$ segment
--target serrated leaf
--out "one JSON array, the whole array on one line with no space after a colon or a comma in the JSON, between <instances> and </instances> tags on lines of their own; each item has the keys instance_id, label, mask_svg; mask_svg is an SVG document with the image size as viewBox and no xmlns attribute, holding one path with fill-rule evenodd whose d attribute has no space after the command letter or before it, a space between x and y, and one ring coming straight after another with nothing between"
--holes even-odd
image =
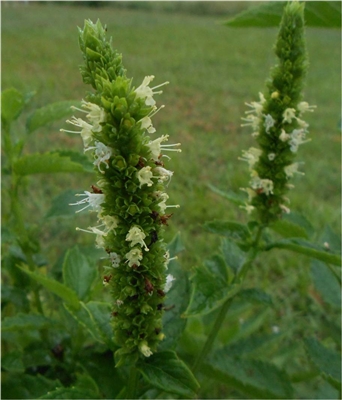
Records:
<instances>
[{"instance_id":1,"label":"serrated leaf","mask_svg":"<svg viewBox=\"0 0 342 400\"><path fill-rule=\"evenodd\" d=\"M93 399L98 398L97 394L93 392L88 390L84 390L83 388L75 387L66 388L64 387L60 387L38 398L43 399Z\"/></svg>"},{"instance_id":2,"label":"serrated leaf","mask_svg":"<svg viewBox=\"0 0 342 400\"><path fill-rule=\"evenodd\" d=\"M283 219L282 220L278 220L269 226L270 228L271 229L282 236L286 238L292 238L296 237L301 238L308 238L308 236L304 228L290 221Z\"/></svg>"},{"instance_id":3,"label":"serrated leaf","mask_svg":"<svg viewBox=\"0 0 342 400\"><path fill-rule=\"evenodd\" d=\"M241 299L249 302L255 304L264 304L262 305L272 306L273 304L271 296L269 295L265 292L260 289L255 288L251 288L249 289L245 289L240 291L237 296Z\"/></svg>"},{"instance_id":4,"label":"serrated leaf","mask_svg":"<svg viewBox=\"0 0 342 400\"><path fill-rule=\"evenodd\" d=\"M163 333L165 334L165 338L158 347L159 350L171 349L176 346L178 340L185 328L187 320L180 317L183 313L188 305L190 296L190 289L188 279L188 274L182 268L178 262L172 262L169 266L168 272L174 276L175 280L169 292L167 293L165 305L166 312L165 310L163 317Z\"/></svg>"},{"instance_id":5,"label":"serrated leaf","mask_svg":"<svg viewBox=\"0 0 342 400\"><path fill-rule=\"evenodd\" d=\"M22 352L18 351L12 351L12 352L5 354L1 359L1 368L7 371L17 373L23 372L25 371L25 367L22 360L22 356L23 356Z\"/></svg>"},{"instance_id":6,"label":"serrated leaf","mask_svg":"<svg viewBox=\"0 0 342 400\"><path fill-rule=\"evenodd\" d=\"M75 212L78 209L74 206L70 206L70 203L75 203L75 194L82 192L79 190L75 190L69 189L63 192L52 200L52 204L50 208L45 216L46 218L63 217L68 217L76 215Z\"/></svg>"},{"instance_id":7,"label":"serrated leaf","mask_svg":"<svg viewBox=\"0 0 342 400\"><path fill-rule=\"evenodd\" d=\"M40 173L49 173L72 172L87 172L81 164L74 162L68 157L64 157L59 154L55 152L48 152L50 153L39 154L35 154L27 155L22 157L17 161L15 163L13 167L15 173L22 176Z\"/></svg>"},{"instance_id":8,"label":"serrated leaf","mask_svg":"<svg viewBox=\"0 0 342 400\"><path fill-rule=\"evenodd\" d=\"M208 186L210 189L210 190L235 204L239 205L243 205L245 202L245 198L241 195L231 191L223 191L214 186L210 184L208 184Z\"/></svg>"},{"instance_id":9,"label":"serrated leaf","mask_svg":"<svg viewBox=\"0 0 342 400\"><path fill-rule=\"evenodd\" d=\"M154 387L158 388L167 392L177 394L186 398L192 398L196 395L199 385L196 379L188 367L177 357L176 353L169 351L165 351L163 352L159 352L150 357L144 362L140 361L137 363L137 367L147 382Z\"/></svg>"},{"instance_id":10,"label":"serrated leaf","mask_svg":"<svg viewBox=\"0 0 342 400\"><path fill-rule=\"evenodd\" d=\"M269 250L273 248L278 248L287 249L293 251L297 253L303 254L321 261L340 266L341 264L341 259L340 255L334 254L328 251L324 251L324 246L320 247L302 239L294 238L288 238L290 239L285 239L278 242L272 243L265 249Z\"/></svg>"},{"instance_id":11,"label":"serrated leaf","mask_svg":"<svg viewBox=\"0 0 342 400\"><path fill-rule=\"evenodd\" d=\"M224 302L235 295L240 290L240 285L236 284L228 285L228 282L208 271L208 269L203 266L196 270L196 274L192 277L192 292L189 305L183 316L185 318L197 315L203 315L207 314L221 306Z\"/></svg>"},{"instance_id":12,"label":"serrated leaf","mask_svg":"<svg viewBox=\"0 0 342 400\"><path fill-rule=\"evenodd\" d=\"M110 323L111 307L109 303L95 301L91 301L86 304L87 309L91 312L93 318L96 323L103 340L105 341L109 348L113 348L113 331L112 327Z\"/></svg>"},{"instance_id":13,"label":"serrated leaf","mask_svg":"<svg viewBox=\"0 0 342 400\"><path fill-rule=\"evenodd\" d=\"M222 240L222 244L221 247L223 256L226 263L233 270L235 274L238 272L245 262L246 260L246 253L241 250L233 241L227 238L226 238Z\"/></svg>"},{"instance_id":14,"label":"serrated leaf","mask_svg":"<svg viewBox=\"0 0 342 400\"><path fill-rule=\"evenodd\" d=\"M325 348L320 342L313 338L309 338L304 341L307 352L310 358L313 363L322 374L339 390L341 383L341 354L334 350Z\"/></svg>"},{"instance_id":15,"label":"serrated leaf","mask_svg":"<svg viewBox=\"0 0 342 400\"><path fill-rule=\"evenodd\" d=\"M240 391L249 398L260 398L277 399L282 398L287 399L292 398L293 390L289 380L285 372L279 369L273 364L257 360L243 359L232 357L229 353L229 346L215 352L210 358L209 362L203 366L202 370L210 377Z\"/></svg>"},{"instance_id":16,"label":"serrated leaf","mask_svg":"<svg viewBox=\"0 0 342 400\"><path fill-rule=\"evenodd\" d=\"M227 266L222 256L218 255L214 255L209 258L205 260L204 261L204 265L208 270L208 271L222 281L228 283L229 275L228 271Z\"/></svg>"},{"instance_id":17,"label":"serrated leaf","mask_svg":"<svg viewBox=\"0 0 342 400\"><path fill-rule=\"evenodd\" d=\"M315 287L322 297L323 300L328 303L334 307L341 308L341 289L339 284L335 276L325 264L317 260L313 260L311 264L311 273L313 281Z\"/></svg>"},{"instance_id":18,"label":"serrated leaf","mask_svg":"<svg viewBox=\"0 0 342 400\"><path fill-rule=\"evenodd\" d=\"M250 237L250 233L248 229L245 225L235 222L227 221L215 220L217 221L206 222L203 227L206 230L212 233L218 234L235 240L245 240Z\"/></svg>"},{"instance_id":19,"label":"serrated leaf","mask_svg":"<svg viewBox=\"0 0 342 400\"><path fill-rule=\"evenodd\" d=\"M71 289L65 285L57 281L47 277L39 273L33 272L21 267L20 269L27 274L34 280L42 285L47 289L53 293L61 298L64 302L68 304L72 307L76 309L80 307L78 298L76 293Z\"/></svg>"},{"instance_id":20,"label":"serrated leaf","mask_svg":"<svg viewBox=\"0 0 342 400\"><path fill-rule=\"evenodd\" d=\"M27 314L19 313L14 316L10 317L5 317L2 322L1 327L2 331L11 331L32 330L38 330L43 328L52 323L50 319L38 314Z\"/></svg>"},{"instance_id":21,"label":"serrated leaf","mask_svg":"<svg viewBox=\"0 0 342 400\"><path fill-rule=\"evenodd\" d=\"M95 340L101 343L105 343L106 339L105 335L101 331L97 321L92 312L88 306L81 301L80 300L78 309L72 308L67 304L64 304L64 306L69 313L75 318L75 320L86 328Z\"/></svg>"},{"instance_id":22,"label":"serrated leaf","mask_svg":"<svg viewBox=\"0 0 342 400\"><path fill-rule=\"evenodd\" d=\"M94 166L87 155L83 153L77 151L65 150L56 150L55 153L58 153L60 156L65 157L69 157L71 161L81 165L83 166L84 172L94 173Z\"/></svg>"},{"instance_id":23,"label":"serrated leaf","mask_svg":"<svg viewBox=\"0 0 342 400\"><path fill-rule=\"evenodd\" d=\"M76 101L61 101L59 102L51 103L46 106L36 109L30 116L27 120L26 127L28 133L31 133L37 129L71 115L73 111L72 112L71 106L75 106L80 107L82 102Z\"/></svg>"},{"instance_id":24,"label":"serrated leaf","mask_svg":"<svg viewBox=\"0 0 342 400\"><path fill-rule=\"evenodd\" d=\"M65 256L63 267L63 276L64 284L74 291L77 295L80 300L84 300L88 295L91 287L97 275L96 265L90 264L86 256L79 250L78 246L74 246L74 247L68 250Z\"/></svg>"},{"instance_id":25,"label":"serrated leaf","mask_svg":"<svg viewBox=\"0 0 342 400\"><path fill-rule=\"evenodd\" d=\"M224 24L232 27L278 27L280 23L284 7L287 2L277 1L264 3L258 6L253 6L230 19ZM341 3L332 1L312 1L308 2L305 2L305 18L306 26L337 28L341 28Z\"/></svg>"},{"instance_id":26,"label":"serrated leaf","mask_svg":"<svg viewBox=\"0 0 342 400\"><path fill-rule=\"evenodd\" d=\"M18 118L22 110L25 105L25 99L23 94L14 88L10 88L5 90L1 93L1 117L7 126L13 121Z\"/></svg>"}]
</instances>

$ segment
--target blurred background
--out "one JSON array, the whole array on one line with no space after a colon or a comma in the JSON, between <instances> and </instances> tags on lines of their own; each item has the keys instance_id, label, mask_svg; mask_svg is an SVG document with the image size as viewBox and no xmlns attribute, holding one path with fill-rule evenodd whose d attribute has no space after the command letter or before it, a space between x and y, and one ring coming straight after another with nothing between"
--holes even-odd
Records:
<instances>
[{"instance_id":1,"label":"blurred background","mask_svg":"<svg viewBox=\"0 0 342 400\"><path fill-rule=\"evenodd\" d=\"M157 105L165 104L165 108L156 115L154 124L158 135L170 134L170 143L182 142L182 153L174 155L166 167L175 172L169 187L170 204L180 204L181 208L175 211L166 233L167 241L180 231L186 248L180 258L182 265L190 271L219 247L218 238L205 232L201 226L203 222L215 219L247 221L245 211L210 191L207 185L212 184L223 190L239 191L249 180L247 164L238 161L241 151L255 145L249 130L240 126L246 107L244 103L258 100L258 92L264 90L270 68L275 62L273 48L277 33L277 28L227 28L222 22L257 2L218 2L28 2L2 2L2 90L12 87L24 92L37 91L23 119L34 109L61 100L80 100L90 88L83 84L77 68L83 61L78 45L77 26L83 27L84 19L100 20L107 28L114 47L123 54L123 61L129 77L133 77L133 85L138 86L146 75L155 75L155 85L169 81L162 95L156 96ZM341 36L337 29L307 28L307 37L310 65L306 82L304 100L318 106L315 112L306 115L312 141L299 149L298 160L304 162L305 175L292 179L296 187L289 195L291 209L301 213L312 223L319 236L328 223L335 231L340 232L340 184ZM324 309L320 296L313 288L309 258L278 251L258 260L248 279L251 286L256 282L276 299L276 307L269 320L270 326L291 326L295 335L322 330L325 313L338 318L335 308ZM95 179L91 174L61 174L31 177L27 190L21 193L26 220L35 224L51 269L58 270L64 251L75 244L93 247L93 236L76 232L76 226L85 228L94 222L95 215L77 214L67 218L46 218L54 197L67 189L88 190ZM57 149L83 151L81 137L58 131L68 126L62 121L33 133L25 149L27 153L50 151ZM5 177L3 183L3 215L8 211ZM18 123L17 130L24 132L24 123Z\"/></svg>"}]
</instances>

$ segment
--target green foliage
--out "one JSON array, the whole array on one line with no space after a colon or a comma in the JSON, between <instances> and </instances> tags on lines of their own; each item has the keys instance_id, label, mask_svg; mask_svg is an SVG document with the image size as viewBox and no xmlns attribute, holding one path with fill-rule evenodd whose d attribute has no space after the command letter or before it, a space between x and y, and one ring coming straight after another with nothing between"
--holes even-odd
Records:
<instances>
[{"instance_id":1,"label":"green foliage","mask_svg":"<svg viewBox=\"0 0 342 400\"><path fill-rule=\"evenodd\" d=\"M139 361L137 367L146 380L148 382L153 386L166 392L178 394L184 398L194 398L199 387L199 384L185 363L180 360L174 352L170 351L163 351L165 352L160 352L145 361L146 362Z\"/></svg>"},{"instance_id":2,"label":"green foliage","mask_svg":"<svg viewBox=\"0 0 342 400\"><path fill-rule=\"evenodd\" d=\"M282 15L283 9L286 3L281 1L268 2L257 6L253 6L228 20L225 24L231 27L271 27L279 25ZM333 1L318 1L316 2L306 2L305 13L305 21L307 26L327 28L341 28L341 3Z\"/></svg>"}]
</instances>

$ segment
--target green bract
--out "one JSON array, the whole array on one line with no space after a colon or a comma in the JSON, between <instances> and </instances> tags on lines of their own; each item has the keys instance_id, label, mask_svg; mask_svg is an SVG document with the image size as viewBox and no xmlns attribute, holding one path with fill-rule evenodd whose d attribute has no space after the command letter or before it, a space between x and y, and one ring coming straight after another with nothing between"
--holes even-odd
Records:
<instances>
[{"instance_id":1,"label":"green bract","mask_svg":"<svg viewBox=\"0 0 342 400\"><path fill-rule=\"evenodd\" d=\"M251 126L253 130L252 136L256 138L259 148L252 147L248 151L244 151L241 160L248 162L251 173L250 187L243 189L248 195L248 201L244 207L249 212L256 210L262 223L267 224L280 217L283 212L289 213L288 200L284 195L293 185L289 184L289 180L295 173L304 174L298 170L301 163L293 161L299 146L307 141L308 125L301 117L305 112L312 111L314 107L301 100L301 93L303 82L307 67L307 57L304 36L304 20L303 15L304 5L295 1L288 3L285 7L276 44L275 51L279 61L278 65L273 69L266 94L260 93L260 102L246 103L250 108L242 126Z\"/></svg>"},{"instance_id":2,"label":"green bract","mask_svg":"<svg viewBox=\"0 0 342 400\"><path fill-rule=\"evenodd\" d=\"M112 316L116 343L122 347L117 354L124 358L128 356L137 358L139 353L148 358L156 349L158 344L163 338L161 319L165 294L170 287L173 277L165 274L169 258L162 235L163 227L172 214L166 214L166 209L173 206L165 205L168 198L164 187L170 180L173 173L164 167L162 151L181 151L172 147L180 145L162 145L168 138L168 134L153 140L147 135L155 133L151 118L158 110L152 95L162 93L149 86L154 77L148 75L138 88L133 87L131 79L127 78L121 56L113 49L105 36L105 30L99 21L95 25L90 21L85 21L84 29L79 31L79 41L85 63L80 69L84 82L90 84L96 91L87 94L86 101L81 102L83 109L76 109L86 114L87 122L80 118L73 118L67 122L79 128L84 144L86 152L92 152L94 159L94 165L99 175L99 180L92 188L92 192L84 192L83 197L76 205L83 205L85 209L97 212L98 224L85 230L96 235L96 246L104 248L108 255L107 271L103 282L105 286L109 286L113 297Z\"/></svg>"}]
</instances>

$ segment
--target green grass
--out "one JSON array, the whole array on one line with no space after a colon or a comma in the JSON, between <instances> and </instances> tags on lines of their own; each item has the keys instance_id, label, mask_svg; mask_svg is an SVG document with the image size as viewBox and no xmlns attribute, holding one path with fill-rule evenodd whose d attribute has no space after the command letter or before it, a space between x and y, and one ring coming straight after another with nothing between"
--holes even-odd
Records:
<instances>
[{"instance_id":1,"label":"green grass","mask_svg":"<svg viewBox=\"0 0 342 400\"><path fill-rule=\"evenodd\" d=\"M12 86L24 91L38 90L31 107L38 107L58 100L81 99L89 88L82 83L78 68L82 61L77 41L77 26L82 26L84 19L100 20L108 25L108 35L113 36L113 45L122 53L125 67L137 87L145 75L156 75L155 84L171 81L157 101L167 107L155 117L155 126L159 134L169 134L171 142L181 142L183 152L174 156L168 167L176 172L168 189L171 203L179 203L182 207L175 212L166 235L169 240L177 230L181 232L187 249L180 260L189 271L217 248L216 238L205 233L201 227L203 222L217 218L246 221L245 212L208 190L207 183L236 192L248 182L248 172L245 164L237 160L242 150L254 145L248 130L239 127L246 108L244 103L257 99L275 59L272 51L277 29L236 29L224 27L220 22L226 19L227 14L211 16L197 16L181 13L165 13L154 9L148 10L119 9L112 7L91 8L57 4L19 4L2 8L2 90ZM310 65L304 99L317 106L317 111L309 117L311 142L300 148L298 159L305 162L305 176L293 180L297 188L289 194L292 209L304 213L320 234L326 224L330 224L336 231L340 231L340 135L341 39L338 30L307 29L307 42L310 58ZM320 329L318 319L309 315L318 315L316 309L309 311L304 297L310 289L309 260L282 251L259 260L249 277L249 285L258 284L276 297L276 309L270 322L282 326L294 323L294 331L300 335ZM53 197L68 187L86 191L93 182L93 177L60 175L48 177L33 177L23 198L28 220L40 226ZM40 233L43 251L48 253L50 264L54 264L66 248L78 243L91 244L92 238L75 232L75 226L87 226L91 218L78 216L71 220L43 221ZM61 148L83 151L80 138L60 133L58 127L66 125L61 122L48 129L42 129L30 137L27 148L28 152L41 152ZM7 213L5 180L4 180L3 214Z\"/></svg>"}]
</instances>

